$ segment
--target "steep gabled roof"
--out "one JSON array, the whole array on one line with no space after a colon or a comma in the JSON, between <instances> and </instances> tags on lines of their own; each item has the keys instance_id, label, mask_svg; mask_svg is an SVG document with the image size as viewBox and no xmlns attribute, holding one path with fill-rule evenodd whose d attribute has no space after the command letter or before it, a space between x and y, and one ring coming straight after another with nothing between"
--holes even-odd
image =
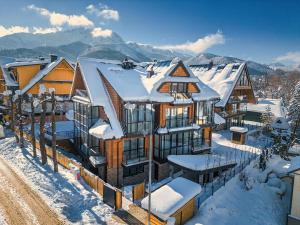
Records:
<instances>
[{"instance_id":1,"label":"steep gabled roof","mask_svg":"<svg viewBox=\"0 0 300 225\"><path fill-rule=\"evenodd\" d=\"M217 92L220 96L221 100L215 105L218 107L224 107L228 101L235 86L243 71L246 67L246 63L231 63L233 64L222 65L218 65L210 68L206 66L200 65L199 66L195 65L190 66L191 69L196 76L202 81Z\"/></svg>"},{"instance_id":2,"label":"steep gabled roof","mask_svg":"<svg viewBox=\"0 0 300 225\"><path fill-rule=\"evenodd\" d=\"M137 66L133 69L128 70L122 68L122 63L119 61L104 60L81 58L78 61L80 68L83 73L95 73L96 70L105 77L105 78L124 101L139 101L144 102L148 101L159 102L173 102L175 98L168 93L160 93L158 90L161 84L167 82L194 82L200 90L200 93L193 93L191 97L195 100L208 100L218 98L219 96L216 92L199 80L192 72L189 68L182 63L190 75L189 77L179 77L169 76L179 63L177 62L171 61L166 64L161 64L161 62L152 64L154 74L150 77L147 76L147 68ZM97 86L90 83L91 87L88 87L91 97L92 103L100 97L93 93L94 89L97 94Z\"/></svg>"},{"instance_id":3,"label":"steep gabled roof","mask_svg":"<svg viewBox=\"0 0 300 225\"><path fill-rule=\"evenodd\" d=\"M58 65L62 62L64 61L67 62L70 67L73 68L73 66L71 62L70 62L66 59L61 57L61 58L55 61L48 64L33 77L25 87L21 90L21 94L24 94L29 90L37 83L42 79L49 73Z\"/></svg>"},{"instance_id":4,"label":"steep gabled roof","mask_svg":"<svg viewBox=\"0 0 300 225\"><path fill-rule=\"evenodd\" d=\"M120 138L124 135L120 124L114 107L109 94L99 72L98 65L95 61L86 59L78 59L78 63L77 66L79 66L84 83L87 90L88 96L92 106L102 106L109 120L109 124L107 125L111 127L109 135L105 135L105 139ZM108 130L108 127L104 123L99 123L99 127L105 125L105 130ZM102 128L93 127L93 131L102 130L104 129ZM95 136L95 133L90 133Z\"/></svg>"}]
</instances>

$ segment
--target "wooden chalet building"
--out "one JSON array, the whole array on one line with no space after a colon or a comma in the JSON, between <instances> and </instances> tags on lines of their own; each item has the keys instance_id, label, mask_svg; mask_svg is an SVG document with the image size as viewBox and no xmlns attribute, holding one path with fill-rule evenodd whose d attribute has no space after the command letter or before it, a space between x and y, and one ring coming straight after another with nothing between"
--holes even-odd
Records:
<instances>
[{"instance_id":1,"label":"wooden chalet building","mask_svg":"<svg viewBox=\"0 0 300 225\"><path fill-rule=\"evenodd\" d=\"M0 93L2 93L6 90L10 90L14 93L15 90L20 90L22 95L29 94L36 96L39 94L40 85L44 85L46 89L53 88L55 89L55 94L60 97L65 112L70 109L71 105L69 100L68 100L72 85L74 73L74 69L72 64L68 60L64 58L59 58L52 54L49 61L41 57L39 60L29 61L18 61L6 64L1 66L0 75ZM4 98L4 105L8 104ZM29 106L25 107L25 113L26 115L26 110ZM37 108L37 112L39 112L40 108Z\"/></svg>"},{"instance_id":2,"label":"wooden chalet building","mask_svg":"<svg viewBox=\"0 0 300 225\"><path fill-rule=\"evenodd\" d=\"M178 60L159 62L150 65L146 68L141 67L128 60L121 61L114 61L80 58L77 63L71 95L74 103L74 118L76 138L74 142L86 165L108 183L119 186L137 183L145 180L148 176L148 161L149 149L153 148L154 166L154 179L159 180L169 175L169 168L167 159L168 155L198 154L209 151L211 146L211 129L213 122L214 103L220 97L216 92L200 81L182 61ZM151 134L153 142L149 143Z\"/></svg>"},{"instance_id":3,"label":"wooden chalet building","mask_svg":"<svg viewBox=\"0 0 300 225\"><path fill-rule=\"evenodd\" d=\"M220 96L220 101L216 103L215 108L215 112L224 118L226 122L225 124L225 128L229 128L232 126L244 126L244 120L247 109L247 103L256 103L255 97L251 81L247 67L247 63L230 63L232 64L214 65L210 64L204 65L190 65L190 68L195 75L203 82L216 91Z\"/></svg>"}]
</instances>

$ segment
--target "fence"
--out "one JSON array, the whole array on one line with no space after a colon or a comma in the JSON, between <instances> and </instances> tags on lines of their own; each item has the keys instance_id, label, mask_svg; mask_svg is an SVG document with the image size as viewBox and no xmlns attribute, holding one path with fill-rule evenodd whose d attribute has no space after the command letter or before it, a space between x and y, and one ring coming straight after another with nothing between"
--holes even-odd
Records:
<instances>
[{"instance_id":1,"label":"fence","mask_svg":"<svg viewBox=\"0 0 300 225\"><path fill-rule=\"evenodd\" d=\"M257 158L257 153L251 154L247 154L248 156L247 158L245 153L244 157L242 157L238 158L239 162L235 167L229 169L216 178L211 182L209 183L204 183L202 191L199 195L197 201L198 199L198 209L202 203L211 196L219 189L223 186L231 179L237 174L241 172L246 166L250 164L251 161Z\"/></svg>"},{"instance_id":2,"label":"fence","mask_svg":"<svg viewBox=\"0 0 300 225\"><path fill-rule=\"evenodd\" d=\"M105 187L110 188L112 192L114 192L114 201L113 205L116 211L117 210L121 208L122 208L122 191L110 185L83 167L80 162L77 162L77 161L66 156L62 153L58 151L57 152L57 162L62 166L68 169L70 169L71 164L72 165L76 167L80 170L80 175L85 182L89 186L99 194L105 198L104 186ZM46 154L52 159L53 155L52 147L51 147L47 145L45 146L46 150ZM25 132L24 133L24 138L29 141L31 141L33 137L29 133ZM36 149L40 151L40 144L38 139L36 139ZM16 127L15 131L17 135L19 135L19 131Z\"/></svg>"}]
</instances>

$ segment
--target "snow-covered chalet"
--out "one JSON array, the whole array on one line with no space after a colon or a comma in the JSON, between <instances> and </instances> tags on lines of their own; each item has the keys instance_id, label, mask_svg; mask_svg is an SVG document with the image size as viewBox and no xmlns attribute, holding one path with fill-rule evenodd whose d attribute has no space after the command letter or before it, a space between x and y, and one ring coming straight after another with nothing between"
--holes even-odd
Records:
<instances>
[{"instance_id":1,"label":"snow-covered chalet","mask_svg":"<svg viewBox=\"0 0 300 225\"><path fill-rule=\"evenodd\" d=\"M195 75L203 82L216 91L220 96L220 101L216 103L215 108L215 112L219 115L225 119L225 128L229 128L232 126L243 126L246 112L247 108L247 103L256 103L255 97L252 85L246 63L235 63L216 65L210 64L196 65L190 65L190 68Z\"/></svg>"},{"instance_id":2,"label":"snow-covered chalet","mask_svg":"<svg viewBox=\"0 0 300 225\"><path fill-rule=\"evenodd\" d=\"M129 60L119 61L114 61L85 58L78 58L71 94L74 105L74 113L75 135L74 143L86 166L110 184L118 186L137 183L145 180L148 176L148 163L149 149L153 149L154 165L153 179L160 180L169 175L168 155L186 155L199 154L210 151L211 145L211 134L214 117L214 105L220 96L215 91L206 85L179 59L152 63L147 65L139 65ZM153 140L150 144L150 134Z\"/></svg>"}]
</instances>

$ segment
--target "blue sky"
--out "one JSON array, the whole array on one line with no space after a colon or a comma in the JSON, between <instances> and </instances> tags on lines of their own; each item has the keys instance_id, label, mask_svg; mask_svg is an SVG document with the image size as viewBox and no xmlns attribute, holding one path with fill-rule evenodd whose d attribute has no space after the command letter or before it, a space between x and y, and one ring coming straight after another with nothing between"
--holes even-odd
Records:
<instances>
[{"instance_id":1,"label":"blue sky","mask_svg":"<svg viewBox=\"0 0 300 225\"><path fill-rule=\"evenodd\" d=\"M191 0L180 1L174 0L153 0L149 1L135 0L112 0L108 1L84 0L53 0L49 1L43 0L0 0L0 24L3 32L19 32L9 28L16 26L26 27L32 32L33 27L47 29L52 32L62 29L70 29L74 28L74 23L51 21L49 15L55 13L68 16L73 15L86 18L81 26L90 26L101 29L99 34L108 34L100 32L110 30L117 32L125 41L132 41L181 50L192 50L194 54L202 51L253 60L265 63L276 61L288 63L300 63L300 1L287 0L283 1L277 0L248 0L209 1ZM43 15L41 9L48 10Z\"/></svg>"}]
</instances>

